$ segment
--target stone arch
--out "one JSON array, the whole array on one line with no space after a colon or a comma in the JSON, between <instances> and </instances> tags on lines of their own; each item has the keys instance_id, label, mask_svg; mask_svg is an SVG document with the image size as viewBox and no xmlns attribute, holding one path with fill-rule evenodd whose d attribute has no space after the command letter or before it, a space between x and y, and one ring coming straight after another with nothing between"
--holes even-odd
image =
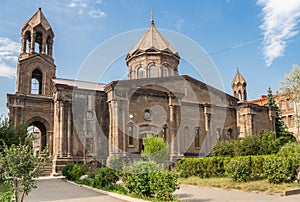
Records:
<instances>
[{"instance_id":1,"label":"stone arch","mask_svg":"<svg viewBox=\"0 0 300 202\"><path fill-rule=\"evenodd\" d=\"M42 71L38 68L36 68L32 71L31 78L31 86L30 90L31 94L35 94L42 95L42 87L43 79L43 75Z\"/></svg>"},{"instance_id":2,"label":"stone arch","mask_svg":"<svg viewBox=\"0 0 300 202\"><path fill-rule=\"evenodd\" d=\"M22 37L22 53L29 53L30 49L31 36L31 32L28 30L26 31L25 31Z\"/></svg>"},{"instance_id":3,"label":"stone arch","mask_svg":"<svg viewBox=\"0 0 300 202\"><path fill-rule=\"evenodd\" d=\"M139 125L139 131L138 129L139 135L139 152L140 152L144 149L143 146L143 142L145 137L150 134L151 135L158 136L159 131L157 126L151 124L147 124L146 123Z\"/></svg>"},{"instance_id":4,"label":"stone arch","mask_svg":"<svg viewBox=\"0 0 300 202\"><path fill-rule=\"evenodd\" d=\"M146 74L145 68L141 66L137 68L137 79L145 78L146 77L145 73Z\"/></svg>"},{"instance_id":5,"label":"stone arch","mask_svg":"<svg viewBox=\"0 0 300 202\"><path fill-rule=\"evenodd\" d=\"M38 127L41 133L40 147L41 149L42 150L46 148L47 144L51 143L47 141L50 138L47 138L47 132L50 131L50 126L48 122L45 119L38 116L32 118L27 121L26 122L28 126L33 126Z\"/></svg>"},{"instance_id":6,"label":"stone arch","mask_svg":"<svg viewBox=\"0 0 300 202\"><path fill-rule=\"evenodd\" d=\"M171 72L170 74L170 68L168 64L167 63L163 63L160 69L161 73L161 77L165 77L170 76Z\"/></svg>"},{"instance_id":7,"label":"stone arch","mask_svg":"<svg viewBox=\"0 0 300 202\"><path fill-rule=\"evenodd\" d=\"M155 63L151 63L148 65L148 69L147 67L149 74L148 72L149 78L153 78L158 77L157 65L156 67Z\"/></svg>"}]
</instances>

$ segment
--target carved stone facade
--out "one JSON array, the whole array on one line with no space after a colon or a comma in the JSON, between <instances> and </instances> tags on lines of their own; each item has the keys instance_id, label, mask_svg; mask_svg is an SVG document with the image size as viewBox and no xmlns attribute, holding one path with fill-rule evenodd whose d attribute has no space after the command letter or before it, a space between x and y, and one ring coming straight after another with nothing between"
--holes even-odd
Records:
<instances>
[{"instance_id":1,"label":"carved stone facade","mask_svg":"<svg viewBox=\"0 0 300 202\"><path fill-rule=\"evenodd\" d=\"M147 135L159 136L167 142L170 152L170 160L175 160L185 156L206 156L219 139L235 139L239 137L256 134L263 130L274 130L274 109L247 103L246 88L246 81L238 71L232 83L234 96L229 95L189 76L178 76L178 66L180 59L178 52L161 34L155 27L152 19L149 28L141 38L128 53L126 60L128 67L128 80L114 81L106 85L95 83L56 78L54 61L52 57L52 50L54 34L50 25L39 8L30 20L26 22L22 28L22 51L19 57L16 93L7 95L7 105L9 109L9 117L15 127L23 121L39 128L41 132L41 149L49 146L49 155L53 157L53 173L59 172L62 166L69 162L92 162L96 160L101 163L105 164L115 157L126 158L140 158L140 153L143 148L143 139ZM39 51L34 48L35 44L39 44Z\"/></svg>"}]
</instances>

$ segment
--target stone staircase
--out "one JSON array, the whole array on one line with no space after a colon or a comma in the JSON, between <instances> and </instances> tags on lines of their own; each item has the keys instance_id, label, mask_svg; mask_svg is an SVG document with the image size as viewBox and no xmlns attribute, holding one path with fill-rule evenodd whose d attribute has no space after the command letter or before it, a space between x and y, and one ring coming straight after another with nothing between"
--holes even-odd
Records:
<instances>
[{"instance_id":1,"label":"stone staircase","mask_svg":"<svg viewBox=\"0 0 300 202\"><path fill-rule=\"evenodd\" d=\"M51 176L52 172L52 161L51 161L49 162L44 166L42 167L41 168L40 170L41 172L40 176Z\"/></svg>"}]
</instances>

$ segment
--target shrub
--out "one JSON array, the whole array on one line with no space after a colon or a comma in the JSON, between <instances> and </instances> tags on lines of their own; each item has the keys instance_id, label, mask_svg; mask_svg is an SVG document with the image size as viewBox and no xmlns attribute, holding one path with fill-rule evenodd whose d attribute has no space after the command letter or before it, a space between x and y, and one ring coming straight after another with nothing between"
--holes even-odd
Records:
<instances>
[{"instance_id":1,"label":"shrub","mask_svg":"<svg viewBox=\"0 0 300 202\"><path fill-rule=\"evenodd\" d=\"M118 179L118 177L115 170L112 169L107 167L102 167L98 169L97 170L97 171L94 178L91 181L91 185L94 187L100 188L104 188L108 190L110 190L114 188L114 186Z\"/></svg>"},{"instance_id":2,"label":"shrub","mask_svg":"<svg viewBox=\"0 0 300 202\"><path fill-rule=\"evenodd\" d=\"M163 170L159 170L161 171L154 172L150 174L150 188L151 192L155 193L155 199L159 201L168 201L172 200L172 195L174 191L178 188L177 181L178 175L172 172Z\"/></svg>"},{"instance_id":3,"label":"shrub","mask_svg":"<svg viewBox=\"0 0 300 202\"><path fill-rule=\"evenodd\" d=\"M70 163L63 167L62 172L63 176L67 177L66 178L66 179L74 181L79 180L80 177L83 173L83 167L81 165L77 164Z\"/></svg>"},{"instance_id":4,"label":"shrub","mask_svg":"<svg viewBox=\"0 0 300 202\"><path fill-rule=\"evenodd\" d=\"M297 175L297 171L300 164L299 163L299 158L293 157L289 157L277 156L279 157L269 158L265 159L264 165L263 165L265 177L267 178L270 183L276 184L284 182L291 182L295 180Z\"/></svg>"},{"instance_id":5,"label":"shrub","mask_svg":"<svg viewBox=\"0 0 300 202\"><path fill-rule=\"evenodd\" d=\"M214 147L211 154L213 155L211 156L224 156L233 157L235 154L235 149L237 145L238 142L234 140L229 140L225 141L218 141L216 145Z\"/></svg>"},{"instance_id":6,"label":"shrub","mask_svg":"<svg viewBox=\"0 0 300 202\"><path fill-rule=\"evenodd\" d=\"M176 170L179 174L182 177L197 176L202 178L209 177L216 177L223 176L225 172L225 170L224 165L229 161L230 157L207 157L205 158L190 158L182 159L176 162Z\"/></svg>"},{"instance_id":7,"label":"shrub","mask_svg":"<svg viewBox=\"0 0 300 202\"><path fill-rule=\"evenodd\" d=\"M234 181L241 182L246 182L249 177L251 172L250 165L249 161L245 160L231 160L226 166L226 175L229 177Z\"/></svg>"},{"instance_id":8,"label":"shrub","mask_svg":"<svg viewBox=\"0 0 300 202\"><path fill-rule=\"evenodd\" d=\"M66 177L66 179L71 180L71 172L75 164L71 163L70 163L66 165L62 168L62 175Z\"/></svg>"},{"instance_id":9,"label":"shrub","mask_svg":"<svg viewBox=\"0 0 300 202\"><path fill-rule=\"evenodd\" d=\"M13 191L11 190L7 190L9 191L1 192L0 193L0 202L3 202L14 201L12 200L13 196Z\"/></svg>"},{"instance_id":10,"label":"shrub","mask_svg":"<svg viewBox=\"0 0 300 202\"><path fill-rule=\"evenodd\" d=\"M145 197L145 196L149 197L154 194L151 190L150 187L150 177L151 173L156 172L159 170L158 166L156 163L152 162L134 162L134 163L127 167L125 169L126 174L123 174L123 179L124 185L128 190L130 192L138 196L140 196Z\"/></svg>"},{"instance_id":11,"label":"shrub","mask_svg":"<svg viewBox=\"0 0 300 202\"><path fill-rule=\"evenodd\" d=\"M155 136L148 135L144 140L144 148L141 154L144 157L148 160L150 161L154 161L158 163L162 163L166 161L169 157L169 153L167 145L163 139L158 137L153 137Z\"/></svg>"},{"instance_id":12,"label":"shrub","mask_svg":"<svg viewBox=\"0 0 300 202\"><path fill-rule=\"evenodd\" d=\"M262 155L276 154L279 151L280 145L278 141L274 141L275 133L271 132L267 132L266 131L262 132L258 135L248 136L244 138L238 139L240 140L235 140L219 141L215 146L212 151L212 156L227 156L231 157L238 156Z\"/></svg>"},{"instance_id":13,"label":"shrub","mask_svg":"<svg viewBox=\"0 0 300 202\"><path fill-rule=\"evenodd\" d=\"M295 155L296 156L300 156L300 146L299 144L294 142L291 142L286 144L282 147L281 148L278 153L280 155L287 156L291 156Z\"/></svg>"}]
</instances>

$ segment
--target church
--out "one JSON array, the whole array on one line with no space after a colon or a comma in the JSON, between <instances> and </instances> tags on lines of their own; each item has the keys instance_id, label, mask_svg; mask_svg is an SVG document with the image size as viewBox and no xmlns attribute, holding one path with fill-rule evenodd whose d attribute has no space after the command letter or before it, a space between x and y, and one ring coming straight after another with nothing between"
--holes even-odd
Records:
<instances>
[{"instance_id":1,"label":"church","mask_svg":"<svg viewBox=\"0 0 300 202\"><path fill-rule=\"evenodd\" d=\"M238 70L231 84L232 88L232 96L188 75L179 75L178 68L180 61L180 54L156 28L152 18L149 28L137 41L128 52L126 59L128 70L128 78L124 80L113 81L105 84L59 78L56 77L56 67L52 53L54 48L54 31L40 8L21 28L21 52L18 59L17 70L16 93L7 95L7 106L9 110L9 117L14 127L24 121L30 126L36 126L40 132L40 151L47 147L52 161L52 174L58 173L65 164L71 162L98 162L102 164L108 164L113 158L138 159L143 148L143 139L148 135L161 137L168 145L171 162L184 157L206 156L218 140L237 139L237 138L257 134L264 130L275 131L275 109L253 104L247 102L247 82Z\"/></svg>"}]
</instances>

